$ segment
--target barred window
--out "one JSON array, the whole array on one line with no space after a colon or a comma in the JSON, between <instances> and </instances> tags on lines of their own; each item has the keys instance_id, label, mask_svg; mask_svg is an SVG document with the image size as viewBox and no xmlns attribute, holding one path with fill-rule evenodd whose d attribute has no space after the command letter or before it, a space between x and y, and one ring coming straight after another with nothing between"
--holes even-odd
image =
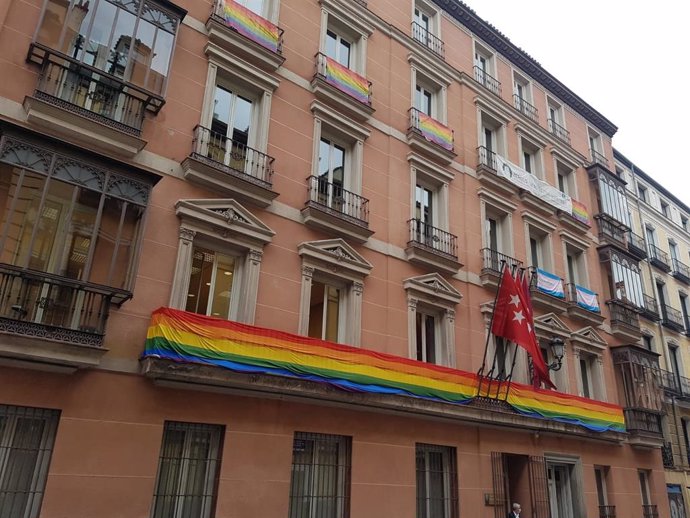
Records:
<instances>
[{"instance_id":1,"label":"barred window","mask_svg":"<svg viewBox=\"0 0 690 518\"><path fill-rule=\"evenodd\" d=\"M293 445L293 459L291 481L289 518L349 518L350 495L351 438L344 436L296 432Z\"/></svg>"},{"instance_id":2,"label":"barred window","mask_svg":"<svg viewBox=\"0 0 690 518\"><path fill-rule=\"evenodd\" d=\"M60 411L54 410L0 405L0 518L36 518L39 514L55 437Z\"/></svg>"},{"instance_id":3,"label":"barred window","mask_svg":"<svg viewBox=\"0 0 690 518\"><path fill-rule=\"evenodd\" d=\"M224 426L176 422L166 422L165 424L152 512L152 518L209 518L213 515L217 485L218 469L221 459L222 439L224 432Z\"/></svg>"},{"instance_id":4,"label":"barred window","mask_svg":"<svg viewBox=\"0 0 690 518\"><path fill-rule=\"evenodd\" d=\"M458 518L458 492L457 483L456 448L426 444L416 444L416 453L417 518Z\"/></svg>"}]
</instances>

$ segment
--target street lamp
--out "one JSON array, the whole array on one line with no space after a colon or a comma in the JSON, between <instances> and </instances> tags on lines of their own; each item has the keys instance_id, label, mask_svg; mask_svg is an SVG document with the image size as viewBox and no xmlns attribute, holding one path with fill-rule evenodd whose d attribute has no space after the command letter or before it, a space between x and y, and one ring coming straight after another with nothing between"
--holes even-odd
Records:
<instances>
[{"instance_id":1,"label":"street lamp","mask_svg":"<svg viewBox=\"0 0 690 518\"><path fill-rule=\"evenodd\" d=\"M565 342L561 338L557 336L553 336L549 341L549 345L554 361L547 366L549 370L557 371L561 369L562 365L562 360L564 356L565 350Z\"/></svg>"}]
</instances>

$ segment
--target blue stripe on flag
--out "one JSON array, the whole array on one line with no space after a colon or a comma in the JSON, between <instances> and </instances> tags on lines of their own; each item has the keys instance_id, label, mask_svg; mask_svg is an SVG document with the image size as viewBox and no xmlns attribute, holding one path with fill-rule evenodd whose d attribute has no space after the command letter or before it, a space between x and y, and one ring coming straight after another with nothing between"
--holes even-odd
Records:
<instances>
[{"instance_id":1,"label":"blue stripe on flag","mask_svg":"<svg viewBox=\"0 0 690 518\"><path fill-rule=\"evenodd\" d=\"M590 311L595 312L600 312L600 309L596 293L593 292L583 287L576 285L577 301L578 306Z\"/></svg>"},{"instance_id":2,"label":"blue stripe on flag","mask_svg":"<svg viewBox=\"0 0 690 518\"><path fill-rule=\"evenodd\" d=\"M543 270L537 268L537 288L542 292L558 298L565 298L563 283L561 278Z\"/></svg>"}]
</instances>

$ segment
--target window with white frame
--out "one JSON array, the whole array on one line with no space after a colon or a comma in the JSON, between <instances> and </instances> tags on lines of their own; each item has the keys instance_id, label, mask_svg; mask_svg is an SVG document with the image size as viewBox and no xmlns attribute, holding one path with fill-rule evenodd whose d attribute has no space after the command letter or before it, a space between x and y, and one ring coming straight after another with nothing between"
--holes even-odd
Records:
<instances>
[{"instance_id":1,"label":"window with white frame","mask_svg":"<svg viewBox=\"0 0 690 518\"><path fill-rule=\"evenodd\" d=\"M638 196L640 200L646 203L650 203L649 202L648 190L647 187L642 184L638 182L637 185Z\"/></svg>"},{"instance_id":2,"label":"window with white frame","mask_svg":"<svg viewBox=\"0 0 690 518\"><path fill-rule=\"evenodd\" d=\"M362 298L364 280L373 266L341 238L300 243L297 250L302 260L302 283L300 305L300 318L299 333L316 338L353 345L360 345Z\"/></svg>"},{"instance_id":3,"label":"window with white frame","mask_svg":"<svg viewBox=\"0 0 690 518\"><path fill-rule=\"evenodd\" d=\"M447 88L453 80L441 71L429 65L427 61L419 58L416 54L411 54L407 57L411 68L411 91L412 107L422 113L446 125L447 115Z\"/></svg>"},{"instance_id":4,"label":"window with white frame","mask_svg":"<svg viewBox=\"0 0 690 518\"><path fill-rule=\"evenodd\" d=\"M514 107L519 111L534 120L537 116L536 109L532 103L532 98L531 85L528 79L517 72L514 71L513 76L513 95Z\"/></svg>"},{"instance_id":5,"label":"window with white frame","mask_svg":"<svg viewBox=\"0 0 690 518\"><path fill-rule=\"evenodd\" d=\"M541 147L522 137L520 138L521 162L521 167L526 171L540 178L543 178L542 153Z\"/></svg>"},{"instance_id":6,"label":"window with white frame","mask_svg":"<svg viewBox=\"0 0 690 518\"><path fill-rule=\"evenodd\" d=\"M224 427L220 425L202 424L166 421L164 429L152 510L151 518L211 518L214 514L217 480L221 457Z\"/></svg>"},{"instance_id":7,"label":"window with white frame","mask_svg":"<svg viewBox=\"0 0 690 518\"><path fill-rule=\"evenodd\" d=\"M438 112L436 98L436 92L430 84L424 82L423 78L418 78L418 81L415 86L415 90L414 107L421 112L433 118L438 118Z\"/></svg>"},{"instance_id":8,"label":"window with white frame","mask_svg":"<svg viewBox=\"0 0 690 518\"><path fill-rule=\"evenodd\" d=\"M667 201L661 200L660 201L660 208L661 212L665 217L670 218L671 216L670 206Z\"/></svg>"},{"instance_id":9,"label":"window with white frame","mask_svg":"<svg viewBox=\"0 0 690 518\"><path fill-rule=\"evenodd\" d=\"M435 227L444 230L448 230L448 185L453 176L444 170L433 165L414 154L409 154L408 159L410 164L412 192L411 207L411 218L415 223L415 232L419 242L423 243L427 240L433 240Z\"/></svg>"},{"instance_id":10,"label":"window with white frame","mask_svg":"<svg viewBox=\"0 0 690 518\"><path fill-rule=\"evenodd\" d=\"M443 47L440 38L440 26L438 13L431 3L419 0L413 4L412 23L412 38L428 48L437 54L443 55Z\"/></svg>"},{"instance_id":11,"label":"window with white frame","mask_svg":"<svg viewBox=\"0 0 690 518\"><path fill-rule=\"evenodd\" d=\"M565 127L565 122L563 108L561 104L551 98L547 98L548 119L562 127Z\"/></svg>"},{"instance_id":12,"label":"window with white frame","mask_svg":"<svg viewBox=\"0 0 690 518\"><path fill-rule=\"evenodd\" d=\"M346 436L303 432L294 432L288 518L348 518L350 513L351 455L351 438Z\"/></svg>"},{"instance_id":13,"label":"window with white frame","mask_svg":"<svg viewBox=\"0 0 690 518\"><path fill-rule=\"evenodd\" d=\"M588 128L588 139L591 157L593 162L599 162L605 165L608 163L604 155L603 145L601 135L597 132L590 128Z\"/></svg>"},{"instance_id":14,"label":"window with white frame","mask_svg":"<svg viewBox=\"0 0 690 518\"><path fill-rule=\"evenodd\" d=\"M60 412L55 410L4 405L0 405L0 515L4 518L37 518L40 513L41 504L45 487L48 467L52 453Z\"/></svg>"},{"instance_id":15,"label":"window with white frame","mask_svg":"<svg viewBox=\"0 0 690 518\"><path fill-rule=\"evenodd\" d=\"M480 145L487 149L488 154L494 153L500 156L505 156L505 145L504 141L505 135L505 126L504 122L493 116L489 113L482 110L479 115L480 121Z\"/></svg>"},{"instance_id":16,"label":"window with white frame","mask_svg":"<svg viewBox=\"0 0 690 518\"><path fill-rule=\"evenodd\" d=\"M555 159L557 186L560 191L574 198L577 198L576 193L576 178L575 171L572 166L569 165L558 159Z\"/></svg>"},{"instance_id":17,"label":"window with white frame","mask_svg":"<svg viewBox=\"0 0 690 518\"><path fill-rule=\"evenodd\" d=\"M528 245L530 266L543 269L547 271L551 271L551 253L550 234L545 230L534 225L528 224Z\"/></svg>"},{"instance_id":18,"label":"window with white frame","mask_svg":"<svg viewBox=\"0 0 690 518\"><path fill-rule=\"evenodd\" d=\"M320 51L329 58L361 75L366 75L367 42L374 29L365 16L357 16L340 2L332 0L322 0L321 5L321 22L322 32L320 42Z\"/></svg>"},{"instance_id":19,"label":"window with white frame","mask_svg":"<svg viewBox=\"0 0 690 518\"><path fill-rule=\"evenodd\" d=\"M690 232L690 228L689 221L688 217L684 215L681 215L680 219L681 221L681 226L686 232Z\"/></svg>"},{"instance_id":20,"label":"window with white frame","mask_svg":"<svg viewBox=\"0 0 690 518\"><path fill-rule=\"evenodd\" d=\"M458 493L457 482L456 449L452 447L416 443L416 481L417 507L416 518L458 518Z\"/></svg>"},{"instance_id":21,"label":"window with white frame","mask_svg":"<svg viewBox=\"0 0 690 518\"><path fill-rule=\"evenodd\" d=\"M588 285L587 276L587 272L585 254L584 250L567 242L565 243L566 277L567 283L577 284L584 287Z\"/></svg>"},{"instance_id":22,"label":"window with white frame","mask_svg":"<svg viewBox=\"0 0 690 518\"><path fill-rule=\"evenodd\" d=\"M317 171L318 203L338 211L342 211L346 198L344 191L351 191L353 176L349 167L351 148L346 142L335 140L323 132L319 144L318 167Z\"/></svg>"},{"instance_id":23,"label":"window with white frame","mask_svg":"<svg viewBox=\"0 0 690 518\"><path fill-rule=\"evenodd\" d=\"M176 205L176 213L181 220L176 268L171 293L170 306L204 315L248 323L253 323L257 296L260 267L264 246L270 242L274 232L235 200L212 199L208 200L180 200Z\"/></svg>"},{"instance_id":24,"label":"window with white frame","mask_svg":"<svg viewBox=\"0 0 690 518\"><path fill-rule=\"evenodd\" d=\"M570 334L570 339L573 349L573 354L579 395L585 397L602 401L606 401L605 377L603 367L603 358L608 346L606 341L591 326Z\"/></svg>"},{"instance_id":25,"label":"window with white frame","mask_svg":"<svg viewBox=\"0 0 690 518\"><path fill-rule=\"evenodd\" d=\"M493 52L476 41L474 43L474 74L475 80L496 94L500 94L500 83L495 79L496 75L495 70L495 58Z\"/></svg>"},{"instance_id":26,"label":"window with white frame","mask_svg":"<svg viewBox=\"0 0 690 518\"><path fill-rule=\"evenodd\" d=\"M642 505L646 506L651 505L650 480L650 470L638 470L638 477L641 496L642 501Z\"/></svg>"},{"instance_id":27,"label":"window with white frame","mask_svg":"<svg viewBox=\"0 0 690 518\"><path fill-rule=\"evenodd\" d=\"M600 358L592 354L580 350L577 361L580 377L580 383L579 390L582 397L593 399L600 399L597 394L598 385L601 379L600 377L601 373L599 367Z\"/></svg>"},{"instance_id":28,"label":"window with white frame","mask_svg":"<svg viewBox=\"0 0 690 518\"><path fill-rule=\"evenodd\" d=\"M436 273L421 276L409 278L403 281L403 287L406 291L409 310L408 327L410 357L419 361L449 366L455 366L455 332L454 327L455 307L460 301L462 296L451 284Z\"/></svg>"},{"instance_id":29,"label":"window with white frame","mask_svg":"<svg viewBox=\"0 0 690 518\"><path fill-rule=\"evenodd\" d=\"M279 0L231 0L245 7L256 14L273 22L277 21L279 5Z\"/></svg>"}]
</instances>

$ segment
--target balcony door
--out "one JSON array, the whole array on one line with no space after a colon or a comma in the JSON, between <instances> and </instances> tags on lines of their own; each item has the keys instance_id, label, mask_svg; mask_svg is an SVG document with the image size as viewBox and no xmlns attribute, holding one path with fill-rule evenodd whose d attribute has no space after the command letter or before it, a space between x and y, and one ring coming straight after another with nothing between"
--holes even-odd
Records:
<instances>
[{"instance_id":1,"label":"balcony door","mask_svg":"<svg viewBox=\"0 0 690 518\"><path fill-rule=\"evenodd\" d=\"M347 200L345 199L346 181L346 151L344 147L327 138L321 138L319 147L318 168L318 202L323 205L340 212L347 212Z\"/></svg>"},{"instance_id":2,"label":"balcony door","mask_svg":"<svg viewBox=\"0 0 690 518\"><path fill-rule=\"evenodd\" d=\"M417 184L415 188L415 217L416 221L415 236L418 242L431 246L434 245L433 237L434 219L434 194L432 190L423 185Z\"/></svg>"},{"instance_id":3,"label":"balcony door","mask_svg":"<svg viewBox=\"0 0 690 518\"><path fill-rule=\"evenodd\" d=\"M547 469L547 473L551 512L551 518L575 518L574 513L572 488L571 479L572 466L564 464L553 464L549 463Z\"/></svg>"},{"instance_id":4,"label":"balcony door","mask_svg":"<svg viewBox=\"0 0 690 518\"><path fill-rule=\"evenodd\" d=\"M254 104L250 98L217 84L215 93L207 156L213 160L223 164L237 171L250 174L252 166L258 167L261 165L251 156L251 150L247 148L252 144L252 119Z\"/></svg>"},{"instance_id":5,"label":"balcony door","mask_svg":"<svg viewBox=\"0 0 690 518\"><path fill-rule=\"evenodd\" d=\"M351 57L352 43L342 36L331 30L327 30L325 52L326 56L334 60L340 64L348 68L351 68Z\"/></svg>"}]
</instances>

